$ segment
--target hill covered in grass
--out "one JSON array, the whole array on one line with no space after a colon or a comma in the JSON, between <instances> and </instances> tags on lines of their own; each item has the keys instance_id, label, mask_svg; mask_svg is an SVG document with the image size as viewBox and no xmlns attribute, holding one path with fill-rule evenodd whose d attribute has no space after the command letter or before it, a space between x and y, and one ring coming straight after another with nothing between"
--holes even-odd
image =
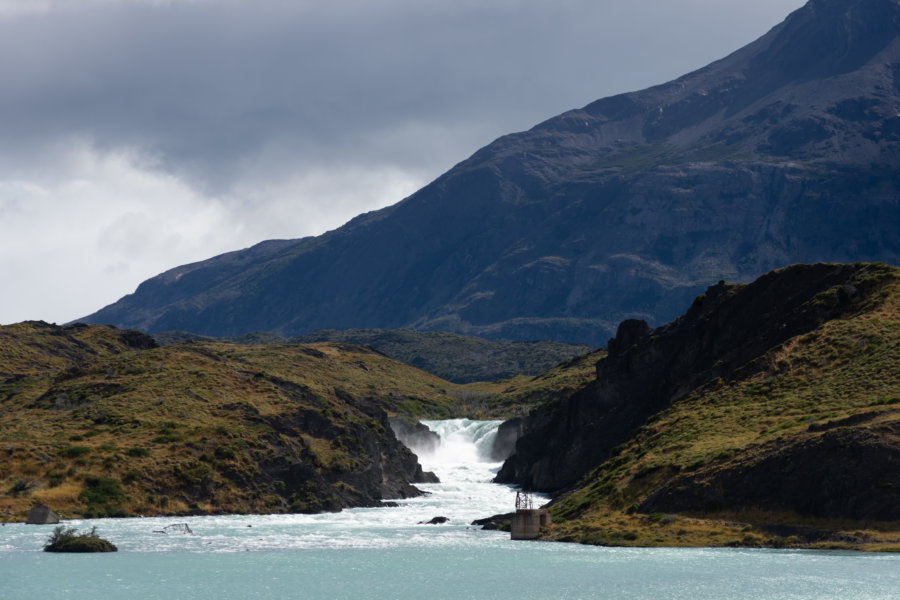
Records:
<instances>
[{"instance_id":1,"label":"hill covered in grass","mask_svg":"<svg viewBox=\"0 0 900 600\"><path fill-rule=\"evenodd\" d=\"M29 507L40 502L67 516L119 516L143 514L316 512L346 507L379 505L381 500L418 494L412 483L429 479L412 453L398 442L388 423L388 415L406 419L459 417L506 418L517 414L519 405L506 397L515 390L522 391L522 406L531 406L584 384L591 376L591 364L575 361L539 377L523 376L491 384L457 385L395 360L367 347L341 343L240 344L193 340L159 347L149 335L105 326L70 325L61 327L37 321L0 327L0 504L8 511L0 518L22 520Z\"/></svg>"},{"instance_id":2,"label":"hill covered in grass","mask_svg":"<svg viewBox=\"0 0 900 600\"><path fill-rule=\"evenodd\" d=\"M771 273L748 285L719 284L697 299L685 316L652 331L640 322L624 322L609 349L609 356L596 364L596 380L566 398L542 405L525 422L525 433L499 479L557 492L551 508L554 521L545 538L603 545L721 545L873 548L900 547L900 269L878 264L796 266Z\"/></svg>"},{"instance_id":3,"label":"hill covered in grass","mask_svg":"<svg viewBox=\"0 0 900 600\"><path fill-rule=\"evenodd\" d=\"M192 342L160 348L145 334L100 326L58 326L37 322L0 327L0 503L19 516L36 501L69 515L173 514L219 512L309 512L379 504L382 498L417 495L412 483L427 480L414 455L397 442L388 425L387 413L438 417L449 416L458 400L447 392L448 383L363 347L339 344L256 346Z\"/></svg>"},{"instance_id":4,"label":"hill covered in grass","mask_svg":"<svg viewBox=\"0 0 900 600\"><path fill-rule=\"evenodd\" d=\"M161 345L191 340L214 341L245 344L336 342L369 346L395 359L455 383L466 383L478 381L493 381L523 375L538 375L559 364L592 351L590 346L551 341L513 342L498 342L476 337L437 331L420 332L408 329L387 330L377 329L351 329L347 330L320 330L295 338L284 338L271 333L260 332L225 338L201 336L185 332L163 332L152 335Z\"/></svg>"}]
</instances>

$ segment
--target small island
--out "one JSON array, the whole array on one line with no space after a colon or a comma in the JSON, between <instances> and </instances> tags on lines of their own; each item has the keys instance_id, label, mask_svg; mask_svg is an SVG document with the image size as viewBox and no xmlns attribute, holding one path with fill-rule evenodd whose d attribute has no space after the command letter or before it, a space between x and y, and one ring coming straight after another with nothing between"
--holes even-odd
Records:
<instances>
[{"instance_id":1,"label":"small island","mask_svg":"<svg viewBox=\"0 0 900 600\"><path fill-rule=\"evenodd\" d=\"M89 532L78 534L76 528L66 528L62 526L57 526L49 537L43 549L46 552L62 552L77 553L100 552L117 552L117 548L114 544L96 535L96 527L92 527Z\"/></svg>"}]
</instances>

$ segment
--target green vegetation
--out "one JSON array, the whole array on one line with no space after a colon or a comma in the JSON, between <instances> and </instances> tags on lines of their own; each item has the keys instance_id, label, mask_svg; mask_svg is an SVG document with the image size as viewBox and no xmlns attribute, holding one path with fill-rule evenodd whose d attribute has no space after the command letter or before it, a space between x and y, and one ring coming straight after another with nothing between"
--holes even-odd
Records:
<instances>
[{"instance_id":1,"label":"green vegetation","mask_svg":"<svg viewBox=\"0 0 900 600\"><path fill-rule=\"evenodd\" d=\"M62 526L57 526L49 537L43 549L47 552L80 553L107 552L117 552L117 547L108 541L98 536L94 527L88 532L78 534L76 528L66 528Z\"/></svg>"},{"instance_id":2,"label":"green vegetation","mask_svg":"<svg viewBox=\"0 0 900 600\"><path fill-rule=\"evenodd\" d=\"M340 499L356 495L352 477L366 459L365 435L384 435L385 425L368 406L408 419L458 417L503 418L522 415L540 404L569 396L596 378L595 366L606 351L582 355L535 376L519 376L500 381L453 384L367 348L343 343L245 345L205 342L137 347L118 330L96 326L55 327L38 322L0 327L0 449L0 500L20 521L33 502L45 503L64 515L105 516L231 512L312 512L340 508ZM791 454L855 437L900 445L900 277L896 268L873 265L853 284L861 294L850 304L841 285L815 296L807 306L849 306L848 312L764 353L738 372L696 388L645 422L634 437L613 450L613 456L555 502L548 539L607 545L742 546L886 549L900 547L898 524L799 515L775 506L730 504L715 490L734 473L749 472L773 457L788 464ZM710 499L683 511L660 508L652 499L667 491ZM286 471L318 474L290 487L269 474L275 466Z\"/></svg>"},{"instance_id":3,"label":"green vegetation","mask_svg":"<svg viewBox=\"0 0 900 600\"><path fill-rule=\"evenodd\" d=\"M460 402L460 409L464 414L477 418L509 418L515 416L523 416L542 403L555 399L569 396L596 377L596 363L607 354L604 349L584 354L552 368L539 375L531 377L523 376L492 382L481 382L469 384L453 392Z\"/></svg>"},{"instance_id":4,"label":"green vegetation","mask_svg":"<svg viewBox=\"0 0 900 600\"><path fill-rule=\"evenodd\" d=\"M558 392L567 393L593 377L591 359L582 359L538 377L520 377L494 384L454 384L399 362L369 348L340 343L240 345L210 342L188 342L156 348L148 336L101 326L55 326L37 321L0 327L0 446L5 454L0 464L0 502L12 508L12 519L23 520L30 504L40 501L65 516L119 516L133 514L233 513L336 509L337 496L354 496L353 486L335 487L342 477L350 477L365 457L359 436L385 436L385 427L363 408L369 404L388 413L416 419L473 416L500 418L512 416ZM333 481L332 488L312 488L298 496L269 474L274 460L280 470L303 464Z\"/></svg>"},{"instance_id":5,"label":"green vegetation","mask_svg":"<svg viewBox=\"0 0 900 600\"><path fill-rule=\"evenodd\" d=\"M589 346L550 341L520 342L496 342L476 337L438 331L421 332L412 330L350 329L346 330L321 330L296 338L283 338L273 334L257 333L231 338L215 338L182 332L166 332L153 335L160 344L178 343L189 340L254 345L296 343L305 344L327 342L368 346L390 357L447 380L456 383L499 380L522 375L537 375L558 364L592 351Z\"/></svg>"}]
</instances>

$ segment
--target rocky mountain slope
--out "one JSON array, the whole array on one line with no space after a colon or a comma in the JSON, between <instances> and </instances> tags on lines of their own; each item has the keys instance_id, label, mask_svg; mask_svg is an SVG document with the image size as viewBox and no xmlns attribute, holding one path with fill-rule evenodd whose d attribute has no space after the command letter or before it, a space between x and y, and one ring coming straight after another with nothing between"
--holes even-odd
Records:
<instances>
[{"instance_id":1,"label":"rocky mountain slope","mask_svg":"<svg viewBox=\"0 0 900 600\"><path fill-rule=\"evenodd\" d=\"M596 380L570 396L537 408L524 421L524 434L497 479L557 493L551 537L604 544L777 544L779 538L792 537L791 544L838 543L865 544L885 533L900 538L900 269L880 264L797 265L769 273L748 285L720 284L710 287L681 318L653 330L640 321L624 321L609 345L609 355L596 363Z\"/></svg>"},{"instance_id":2,"label":"rocky mountain slope","mask_svg":"<svg viewBox=\"0 0 900 600\"><path fill-rule=\"evenodd\" d=\"M748 281L771 269L798 262L878 260L900 264L900 4L897 0L812 0L759 40L704 68L655 88L606 98L551 119L527 131L500 138L402 202L355 219L339 229L315 238L274 241L171 270L141 284L136 292L84 319L154 332L179 329L215 336L266 330L291 337L321 328L342 329L358 327L438 329L498 339L558 339L601 346L624 318L641 318L655 325L682 313L696 294L716 280Z\"/></svg>"},{"instance_id":3,"label":"rocky mountain slope","mask_svg":"<svg viewBox=\"0 0 900 600\"><path fill-rule=\"evenodd\" d=\"M438 331L426 332L406 330L351 329L347 330L319 330L294 338L284 338L273 334L253 333L231 338L216 338L184 332L163 332L152 335L160 344L166 344L188 340L216 341L247 344L335 342L368 346L395 359L455 383L466 383L480 381L491 381L523 375L538 375L561 363L590 352L592 347L551 341L517 342L494 342L480 338Z\"/></svg>"}]
</instances>

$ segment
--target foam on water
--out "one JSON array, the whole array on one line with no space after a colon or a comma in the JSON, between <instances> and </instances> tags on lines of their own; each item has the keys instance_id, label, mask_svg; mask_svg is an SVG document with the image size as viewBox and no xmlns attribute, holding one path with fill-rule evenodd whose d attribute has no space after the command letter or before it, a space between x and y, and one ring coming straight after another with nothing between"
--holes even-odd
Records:
<instances>
[{"instance_id":1,"label":"foam on water","mask_svg":"<svg viewBox=\"0 0 900 600\"><path fill-rule=\"evenodd\" d=\"M504 541L509 535L470 527L472 520L514 510L515 488L490 483L501 464L485 460L500 422L457 419L424 423L441 436L442 443L435 453L419 455L424 469L434 471L442 481L436 484L416 484L427 494L416 498L393 500L401 505L396 508L362 508L312 515L236 515L180 518L166 517L117 519L71 520L66 525L83 530L96 524L101 534L115 543L121 551L146 552L226 552L289 549L342 548L442 547L467 543L473 535ZM8 524L1 532L0 552L39 551L51 528ZM153 533L181 520L189 522L193 535ZM436 516L449 517L449 522L438 525L420 525Z\"/></svg>"},{"instance_id":2,"label":"foam on water","mask_svg":"<svg viewBox=\"0 0 900 600\"><path fill-rule=\"evenodd\" d=\"M513 542L507 533L486 531L468 525L473 519L513 510L515 489L489 483L500 464L484 460L499 422L429 421L427 425L442 436L443 444L436 452L419 456L424 467L437 473L443 482L419 486L430 494L400 501L400 507L357 509L318 515L246 515L175 518L103 519L65 523L81 530L97 525L98 532L121 549L110 555L47 555L40 550L53 527L16 524L0 526L0 598L12 600L51 597L77 600L102 597L141 600L179 598L240 599L301 597L305 599L378 598L495 599L624 598L715 600L894 599L900 586L900 556L857 553L765 550L601 548L559 543ZM189 522L193 535L153 533L172 523ZM418 524L439 515L451 518L442 525Z\"/></svg>"}]
</instances>

